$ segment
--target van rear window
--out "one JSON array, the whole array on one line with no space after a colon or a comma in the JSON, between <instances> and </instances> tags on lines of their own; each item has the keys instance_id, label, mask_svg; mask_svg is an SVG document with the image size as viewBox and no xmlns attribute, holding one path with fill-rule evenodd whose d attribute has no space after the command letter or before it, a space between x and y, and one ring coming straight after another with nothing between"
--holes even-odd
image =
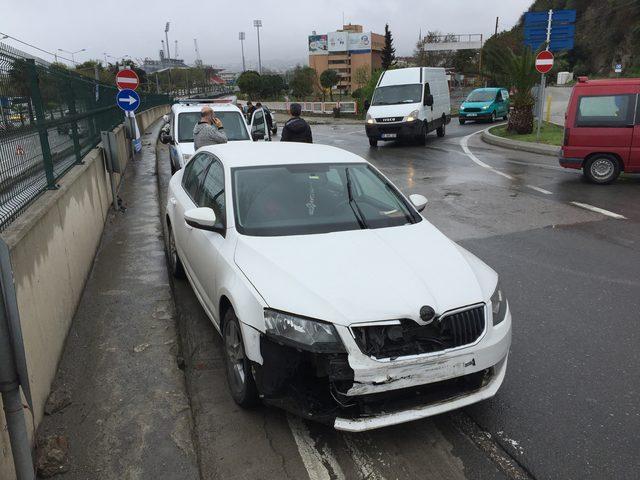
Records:
<instances>
[{"instance_id":1,"label":"van rear window","mask_svg":"<svg viewBox=\"0 0 640 480\"><path fill-rule=\"evenodd\" d=\"M629 94L621 95L586 96L580 97L578 107L576 123L577 127L622 127L633 123L635 104L635 95Z\"/></svg>"}]
</instances>

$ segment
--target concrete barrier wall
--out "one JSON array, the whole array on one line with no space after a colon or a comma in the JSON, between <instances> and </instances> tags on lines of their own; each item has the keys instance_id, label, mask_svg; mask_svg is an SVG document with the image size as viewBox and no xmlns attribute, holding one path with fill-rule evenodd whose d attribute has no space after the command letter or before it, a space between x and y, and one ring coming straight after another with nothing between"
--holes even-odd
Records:
<instances>
[{"instance_id":1,"label":"concrete barrier wall","mask_svg":"<svg viewBox=\"0 0 640 480\"><path fill-rule=\"evenodd\" d=\"M44 412L44 408L72 319L78 305L98 247L112 199L109 175L105 167L102 148L95 148L84 157L84 165L76 166L61 179L57 190L45 192L16 220L1 235L9 246L34 406L34 422L37 426ZM0 410L0 479L14 479L13 466L4 415ZM151 109L136 115L141 133L154 121L169 110L168 105ZM123 127L119 126L115 130L119 151L125 167L129 148ZM30 415L26 412L28 429L32 426ZM121 176L115 175L118 185Z\"/></svg>"}]
</instances>

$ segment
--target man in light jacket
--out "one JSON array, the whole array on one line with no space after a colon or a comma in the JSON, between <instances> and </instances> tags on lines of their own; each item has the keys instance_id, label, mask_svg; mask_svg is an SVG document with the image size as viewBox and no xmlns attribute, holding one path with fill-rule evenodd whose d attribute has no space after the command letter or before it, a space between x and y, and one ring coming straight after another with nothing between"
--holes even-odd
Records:
<instances>
[{"instance_id":1,"label":"man in light jacket","mask_svg":"<svg viewBox=\"0 0 640 480\"><path fill-rule=\"evenodd\" d=\"M211 107L206 106L201 109L201 117L199 122L194 127L194 148L196 150L203 146L226 143L228 140L221 120L216 117Z\"/></svg>"}]
</instances>

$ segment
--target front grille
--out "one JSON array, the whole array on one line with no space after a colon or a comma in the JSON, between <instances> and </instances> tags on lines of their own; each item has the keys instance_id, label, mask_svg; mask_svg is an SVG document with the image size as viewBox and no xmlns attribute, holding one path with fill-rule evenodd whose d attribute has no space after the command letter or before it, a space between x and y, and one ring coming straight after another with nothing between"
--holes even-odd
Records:
<instances>
[{"instance_id":1,"label":"front grille","mask_svg":"<svg viewBox=\"0 0 640 480\"><path fill-rule=\"evenodd\" d=\"M381 123L400 122L404 119L403 118L402 116L398 117L392 117L376 118L376 122Z\"/></svg>"},{"instance_id":2,"label":"front grille","mask_svg":"<svg viewBox=\"0 0 640 480\"><path fill-rule=\"evenodd\" d=\"M481 110L480 108L476 108L472 107L470 108L464 108L463 110L465 113L470 112L480 112Z\"/></svg>"},{"instance_id":3,"label":"front grille","mask_svg":"<svg viewBox=\"0 0 640 480\"><path fill-rule=\"evenodd\" d=\"M479 305L460 311L446 313L428 325L421 325L410 319L401 319L399 325L390 325L351 327L356 343L364 354L378 359L387 358L394 358L412 355L436 352L472 344L480 338L485 329L484 305Z\"/></svg>"}]
</instances>

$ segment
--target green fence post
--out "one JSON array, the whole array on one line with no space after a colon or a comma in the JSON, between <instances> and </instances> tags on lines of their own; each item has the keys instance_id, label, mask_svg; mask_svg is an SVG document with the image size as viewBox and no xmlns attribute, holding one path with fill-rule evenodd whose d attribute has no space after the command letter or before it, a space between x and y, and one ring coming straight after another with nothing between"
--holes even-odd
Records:
<instances>
[{"instance_id":1,"label":"green fence post","mask_svg":"<svg viewBox=\"0 0 640 480\"><path fill-rule=\"evenodd\" d=\"M31 99L33 103L35 111L35 119L40 141L48 189L56 189L55 179L52 156L49 143L42 98L34 59L26 59L26 63L27 67L30 85Z\"/></svg>"},{"instance_id":2,"label":"green fence post","mask_svg":"<svg viewBox=\"0 0 640 480\"><path fill-rule=\"evenodd\" d=\"M73 145L74 145L74 151L76 159L76 164L83 164L81 150L78 133L78 126L77 121L78 120L74 119L71 124ZM68 107L70 116L74 117L77 113L76 109L75 92L71 81L67 84L68 90Z\"/></svg>"}]
</instances>

